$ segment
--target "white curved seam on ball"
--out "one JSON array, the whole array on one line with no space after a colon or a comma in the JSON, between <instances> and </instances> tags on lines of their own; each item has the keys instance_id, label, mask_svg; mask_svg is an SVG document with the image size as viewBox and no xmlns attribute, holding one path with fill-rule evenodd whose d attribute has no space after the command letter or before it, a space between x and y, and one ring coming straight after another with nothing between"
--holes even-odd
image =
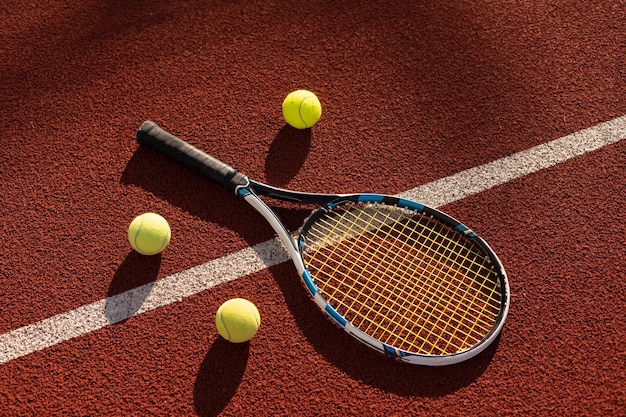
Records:
<instances>
[{"instance_id":1,"label":"white curved seam on ball","mask_svg":"<svg viewBox=\"0 0 626 417\"><path fill-rule=\"evenodd\" d=\"M260 319L257 319L256 308L255 306L251 305L249 305L248 308L253 317L254 317L257 329L257 332L260 327Z\"/></svg>"},{"instance_id":2,"label":"white curved seam on ball","mask_svg":"<svg viewBox=\"0 0 626 417\"><path fill-rule=\"evenodd\" d=\"M136 233L133 239L135 246L135 248L139 248L139 245L137 240L144 222L145 216L142 216L140 219L141 221ZM138 253L139 252L143 254L143 251L138 249Z\"/></svg>"},{"instance_id":3,"label":"white curved seam on ball","mask_svg":"<svg viewBox=\"0 0 626 417\"><path fill-rule=\"evenodd\" d=\"M223 314L220 313L219 318L219 319L221 322L225 331L226 331L228 337L227 340L230 341L232 340L232 338L229 331L228 327L227 327L225 322L223 319Z\"/></svg>"},{"instance_id":4,"label":"white curved seam on ball","mask_svg":"<svg viewBox=\"0 0 626 417\"><path fill-rule=\"evenodd\" d=\"M301 120L305 127L306 128L310 127L305 121L301 111L303 105L305 101L310 99L310 97L306 97L300 102L298 110L298 114Z\"/></svg>"},{"instance_id":5,"label":"white curved seam on ball","mask_svg":"<svg viewBox=\"0 0 626 417\"><path fill-rule=\"evenodd\" d=\"M164 237L161 245L158 251L156 252L158 253L162 252L164 250L168 243L168 241L171 237L171 232L168 232Z\"/></svg>"}]
</instances>

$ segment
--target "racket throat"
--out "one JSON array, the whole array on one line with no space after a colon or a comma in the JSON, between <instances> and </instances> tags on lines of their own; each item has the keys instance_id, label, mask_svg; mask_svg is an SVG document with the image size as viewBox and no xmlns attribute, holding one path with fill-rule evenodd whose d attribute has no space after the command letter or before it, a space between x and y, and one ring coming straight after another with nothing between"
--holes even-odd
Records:
<instances>
[{"instance_id":1,"label":"racket throat","mask_svg":"<svg viewBox=\"0 0 626 417\"><path fill-rule=\"evenodd\" d=\"M299 253L295 240L273 211L255 194L247 188L239 188L236 193L241 197L259 213L263 216L277 234L285 249L292 260L300 276L305 273L305 268Z\"/></svg>"}]
</instances>

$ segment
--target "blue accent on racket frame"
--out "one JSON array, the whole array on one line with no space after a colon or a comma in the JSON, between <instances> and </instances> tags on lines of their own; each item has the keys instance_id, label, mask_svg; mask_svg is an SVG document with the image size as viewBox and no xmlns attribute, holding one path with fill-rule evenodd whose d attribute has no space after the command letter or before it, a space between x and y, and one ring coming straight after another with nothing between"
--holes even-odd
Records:
<instances>
[{"instance_id":1,"label":"blue accent on racket frame","mask_svg":"<svg viewBox=\"0 0 626 417\"><path fill-rule=\"evenodd\" d=\"M466 226L464 224L460 224L453 228L457 231L471 238L478 236L476 234Z\"/></svg>"},{"instance_id":2,"label":"blue accent on racket frame","mask_svg":"<svg viewBox=\"0 0 626 417\"><path fill-rule=\"evenodd\" d=\"M251 192L249 189L245 188L240 188L237 190L237 194L239 197L243 197L251 193Z\"/></svg>"},{"instance_id":3,"label":"blue accent on racket frame","mask_svg":"<svg viewBox=\"0 0 626 417\"><path fill-rule=\"evenodd\" d=\"M385 354L391 357L396 358L398 357L396 349L395 349L390 346L386 344L383 344L383 349L384 347Z\"/></svg>"},{"instance_id":4,"label":"blue accent on racket frame","mask_svg":"<svg viewBox=\"0 0 626 417\"><path fill-rule=\"evenodd\" d=\"M304 282L311 296L315 296L315 295L318 291L318 290L310 274L310 272L305 270L302 276Z\"/></svg>"},{"instance_id":5,"label":"blue accent on racket frame","mask_svg":"<svg viewBox=\"0 0 626 417\"><path fill-rule=\"evenodd\" d=\"M341 327L345 327L347 320L341 315L331 306L327 304L325 308L326 313L336 321L337 323L341 325Z\"/></svg>"},{"instance_id":6,"label":"blue accent on racket frame","mask_svg":"<svg viewBox=\"0 0 626 417\"><path fill-rule=\"evenodd\" d=\"M374 194L363 194L359 196L357 201L363 203L374 203L381 202L383 201L385 197L384 195Z\"/></svg>"},{"instance_id":7,"label":"blue accent on racket frame","mask_svg":"<svg viewBox=\"0 0 626 417\"><path fill-rule=\"evenodd\" d=\"M420 212L424 212L424 205L413 201L400 198L398 201L397 205L401 207L406 208Z\"/></svg>"},{"instance_id":8,"label":"blue accent on racket frame","mask_svg":"<svg viewBox=\"0 0 626 417\"><path fill-rule=\"evenodd\" d=\"M424 205L413 201L391 196L386 195L374 194L363 194L358 197L358 202L363 203L378 203L385 202L389 204L394 204L400 207L410 209L419 212L424 212Z\"/></svg>"}]
</instances>

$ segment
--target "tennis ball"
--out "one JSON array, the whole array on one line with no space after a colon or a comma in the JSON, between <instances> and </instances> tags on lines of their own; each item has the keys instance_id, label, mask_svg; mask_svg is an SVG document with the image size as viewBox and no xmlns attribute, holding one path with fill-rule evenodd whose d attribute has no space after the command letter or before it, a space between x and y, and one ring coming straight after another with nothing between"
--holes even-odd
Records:
<instances>
[{"instance_id":1,"label":"tennis ball","mask_svg":"<svg viewBox=\"0 0 626 417\"><path fill-rule=\"evenodd\" d=\"M320 118L322 113L322 107L316 95L308 90L296 90L287 95L282 105L283 116L288 124L297 129L305 129L315 125Z\"/></svg>"},{"instance_id":2,"label":"tennis ball","mask_svg":"<svg viewBox=\"0 0 626 417\"><path fill-rule=\"evenodd\" d=\"M227 301L222 304L217 311L216 316L216 324L219 334L225 339L233 343L241 343L249 341L258 331L260 324L260 315L258 310L252 302L242 298L235 298Z\"/></svg>"},{"instance_id":3,"label":"tennis ball","mask_svg":"<svg viewBox=\"0 0 626 417\"><path fill-rule=\"evenodd\" d=\"M146 255L155 255L163 251L169 244L171 236L171 230L167 221L161 216L157 214L148 212L138 216L132 221L128 229L128 238L132 248L141 254Z\"/></svg>"}]
</instances>

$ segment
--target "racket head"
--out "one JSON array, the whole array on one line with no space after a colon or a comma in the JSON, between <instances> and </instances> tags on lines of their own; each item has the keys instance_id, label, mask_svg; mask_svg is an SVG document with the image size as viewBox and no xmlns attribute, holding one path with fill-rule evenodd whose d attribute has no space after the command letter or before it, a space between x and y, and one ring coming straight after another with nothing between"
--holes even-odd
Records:
<instances>
[{"instance_id":1,"label":"racket head","mask_svg":"<svg viewBox=\"0 0 626 417\"><path fill-rule=\"evenodd\" d=\"M305 286L318 305L334 322L363 343L389 356L414 364L439 366L457 363L479 354L496 339L502 328L508 312L510 295L506 273L498 257L484 240L457 220L436 209L408 200L384 195L365 194L344 197L313 212L301 229L297 242L304 269L302 276Z\"/></svg>"}]
</instances>

